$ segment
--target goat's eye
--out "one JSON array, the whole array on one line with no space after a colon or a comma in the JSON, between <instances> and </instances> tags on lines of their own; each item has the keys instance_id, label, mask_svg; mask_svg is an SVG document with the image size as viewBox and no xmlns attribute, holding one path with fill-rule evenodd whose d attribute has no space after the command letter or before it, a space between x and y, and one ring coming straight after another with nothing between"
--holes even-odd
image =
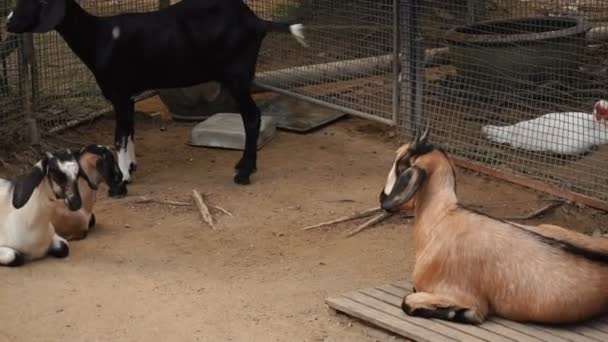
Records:
<instances>
[{"instance_id":1,"label":"goat's eye","mask_svg":"<svg viewBox=\"0 0 608 342\"><path fill-rule=\"evenodd\" d=\"M62 185L60 184L64 184L67 182L67 178L65 174L60 172L58 172L52 174L52 180L56 183Z\"/></svg>"}]
</instances>

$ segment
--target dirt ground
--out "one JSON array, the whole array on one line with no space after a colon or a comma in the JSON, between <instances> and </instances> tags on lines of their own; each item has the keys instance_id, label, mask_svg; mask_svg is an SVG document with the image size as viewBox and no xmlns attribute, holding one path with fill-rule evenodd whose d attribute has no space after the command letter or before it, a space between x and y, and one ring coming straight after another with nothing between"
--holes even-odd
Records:
<instances>
[{"instance_id":1,"label":"dirt ground","mask_svg":"<svg viewBox=\"0 0 608 342\"><path fill-rule=\"evenodd\" d=\"M375 205L397 145L395 135L387 127L351 117L306 136L281 132L259 152L258 172L249 187L232 184L232 170L241 152L185 146L192 124L170 122L165 115L153 117L140 114L135 125L139 167L127 199L111 200L103 193L95 210L98 225L86 240L71 243L71 255L62 260L48 258L19 268L0 268L0 341L397 341L401 339L329 310L323 302L328 295L408 278L413 266L413 244L409 221L397 218L350 238L345 238L344 233L358 222L309 231L300 231L301 227ZM485 205L481 210L498 215L524 214L543 204L537 201L548 196L461 170L458 174L459 195L464 203ZM129 202L136 196L187 201L192 188L208 194L207 201L232 211L234 217L217 215L219 231L213 231L201 222L198 212L191 208ZM605 213L574 205L567 205L533 222L552 222L588 232L606 220ZM64 139L111 144L114 122L109 116L65 133ZM144 113L165 112L156 98L139 104L138 109Z\"/></svg>"}]
</instances>

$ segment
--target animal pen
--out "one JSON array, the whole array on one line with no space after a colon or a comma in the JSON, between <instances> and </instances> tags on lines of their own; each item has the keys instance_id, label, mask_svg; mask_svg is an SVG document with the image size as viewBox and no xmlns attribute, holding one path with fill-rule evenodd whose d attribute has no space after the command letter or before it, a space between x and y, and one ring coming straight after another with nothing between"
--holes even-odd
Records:
<instances>
[{"instance_id":1,"label":"animal pen","mask_svg":"<svg viewBox=\"0 0 608 342\"><path fill-rule=\"evenodd\" d=\"M595 0L259 0L245 2L265 19L304 23L310 48L304 50L288 35L273 34L265 39L258 64L256 84L260 87L330 107L348 113L399 127L402 140L411 137L416 128L430 124L433 141L443 146L462 166L604 209L608 209L608 147L608 134L603 124L596 124L597 131L583 131L590 136L580 143L587 146L593 136L597 146L576 155L555 154L548 151L515 148L517 137L511 137L512 146L489 141L481 128L486 125L510 125L554 112L591 112L595 102L608 96L608 2ZM92 76L55 33L17 38L2 30L0 89L3 104L0 110L0 144L12 144L24 137L35 140L42 134L52 133L106 112L110 106L100 95ZM165 0L83 0L80 4L87 10L97 15L154 10L167 4ZM580 137L582 128L570 122L541 127L530 133L536 143L568 141L564 137ZM5 18L14 3L5 1L2 14Z\"/></svg>"}]
</instances>

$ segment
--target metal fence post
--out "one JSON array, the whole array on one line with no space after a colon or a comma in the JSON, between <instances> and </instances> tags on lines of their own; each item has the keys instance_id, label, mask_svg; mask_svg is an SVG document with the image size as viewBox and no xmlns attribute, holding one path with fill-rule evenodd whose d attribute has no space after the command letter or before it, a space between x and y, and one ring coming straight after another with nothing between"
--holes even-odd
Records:
<instances>
[{"instance_id":1,"label":"metal fence post","mask_svg":"<svg viewBox=\"0 0 608 342\"><path fill-rule=\"evenodd\" d=\"M402 85L401 108L403 115L403 126L407 125L406 130L409 137L413 137L419 125L419 120L421 116L424 78L424 52L422 44L422 39L418 39L418 24L417 20L418 0L399 0L400 22L401 58L401 79Z\"/></svg>"},{"instance_id":2,"label":"metal fence post","mask_svg":"<svg viewBox=\"0 0 608 342\"><path fill-rule=\"evenodd\" d=\"M393 86L392 103L392 118L394 125L399 125L400 101L400 76L401 70L400 51L400 21L399 23L400 0L393 0L393 50L393 62L392 66L393 70L393 80L392 88Z\"/></svg>"}]
</instances>

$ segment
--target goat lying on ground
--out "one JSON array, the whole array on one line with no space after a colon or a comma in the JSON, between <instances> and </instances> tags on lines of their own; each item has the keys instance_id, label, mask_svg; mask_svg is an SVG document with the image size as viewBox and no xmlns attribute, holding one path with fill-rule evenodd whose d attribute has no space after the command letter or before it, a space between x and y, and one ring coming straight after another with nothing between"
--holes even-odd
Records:
<instances>
[{"instance_id":1,"label":"goat lying on ground","mask_svg":"<svg viewBox=\"0 0 608 342\"><path fill-rule=\"evenodd\" d=\"M37 259L49 254L59 258L66 257L69 253L69 248L66 240L57 235L51 221L51 217L56 203L61 203L73 211L81 209L81 200L79 192L78 180L79 176L88 179L80 171L77 156L69 151L53 154L47 153L46 157L34 166L29 174L20 176L13 182L4 179L0 180L0 265L9 266L20 266L27 260Z\"/></svg>"},{"instance_id":2,"label":"goat lying on ground","mask_svg":"<svg viewBox=\"0 0 608 342\"><path fill-rule=\"evenodd\" d=\"M134 104L131 97L146 90L155 89L185 87L209 81L218 81L234 97L243 120L246 136L246 142L242 158L236 165L237 173L233 180L239 184L250 184L250 174L257 170L257 147L261 118L260 111L250 95L259 50L266 33L271 31L292 33L299 42L305 46L302 24L289 25L260 19L240 0L185 0L156 12L127 14L104 17L98 17L88 14L73 0L18 0L14 11L7 17L7 30L12 33L35 32L46 32L56 29L72 50L92 72L104 96L111 102L116 114L115 142L119 164L125 182L129 182L136 165L133 137L134 131Z\"/></svg>"},{"instance_id":3,"label":"goat lying on ground","mask_svg":"<svg viewBox=\"0 0 608 342\"><path fill-rule=\"evenodd\" d=\"M482 323L488 314L495 314L510 320L546 323L561 323L581 321L608 312L608 240L595 238L552 225L529 226L503 221L466 209L459 204L456 194L455 170L446 154L427 142L428 130L423 136L400 148L380 197L381 207L388 211L415 210L414 232L416 260L413 274L414 292L404 298L402 309L409 315L476 324Z\"/></svg>"},{"instance_id":4,"label":"goat lying on ground","mask_svg":"<svg viewBox=\"0 0 608 342\"><path fill-rule=\"evenodd\" d=\"M94 187L90 187L88 182L84 179L80 179L79 184L79 192L82 203L82 207L76 211L69 210L63 203L56 202L53 214L51 221L57 233L65 239L70 240L82 239L86 237L90 228L95 225L95 216L92 211L97 197L97 187L102 183L106 183L110 189L108 193L117 195L124 194L126 189L121 182L122 176L112 152L108 147L100 145L88 145L79 152L79 163L82 171Z\"/></svg>"}]
</instances>

